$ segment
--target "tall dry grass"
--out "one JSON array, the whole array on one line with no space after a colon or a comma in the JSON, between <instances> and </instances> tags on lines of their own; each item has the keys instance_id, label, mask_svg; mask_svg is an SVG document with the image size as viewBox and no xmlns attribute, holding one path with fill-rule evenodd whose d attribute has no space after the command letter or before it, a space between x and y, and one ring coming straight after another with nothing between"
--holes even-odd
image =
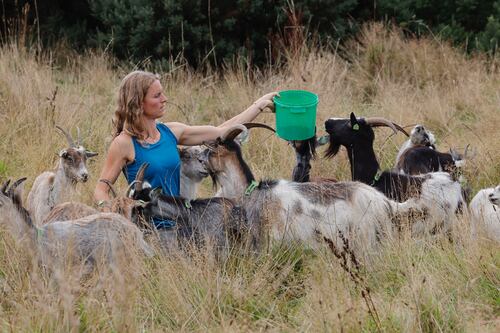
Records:
<instances>
[{"instance_id":1,"label":"tall dry grass","mask_svg":"<svg viewBox=\"0 0 500 333\"><path fill-rule=\"evenodd\" d=\"M4 231L0 231L0 331L252 331L259 330L282 331L444 331L495 332L500 328L500 246L483 238L471 239L468 219L464 218L452 233L453 243L443 236L413 240L407 235L387 242L361 266L362 285L352 280L334 255L327 250L312 252L299 246L276 246L270 253L254 256L236 253L224 262L216 262L207 250L187 256L159 256L134 267L124 264L83 279L71 271L48 272L34 263L31 256ZM430 39L407 40L397 31L374 25L365 28L357 39L340 50L303 48L288 55L288 66L259 71L236 65L221 73L193 71L181 65L160 75L170 103L165 121L180 121L192 124L218 124L244 109L265 92L293 88L310 90L320 95L317 124L320 134L327 117L347 117L351 111L360 116L384 116L403 125L423 123L436 133L439 149L462 148L469 144L477 150L477 156L466 166L466 173L474 190L500 183L500 151L496 146L500 121L500 76L497 62L476 56L468 57L447 45ZM40 55L12 44L0 48L0 179L28 176L27 189L39 173L55 166L58 151L65 146L65 140L54 128L55 123L75 132L79 126L85 146L101 154L90 164L91 180L79 187L81 201L89 203L111 134L111 121L119 81L132 67L119 66L102 53L76 54L66 50ZM294 155L286 143L257 128L243 151L257 178L290 178ZM390 130L379 129L377 133L376 150L384 168L391 167L398 147L406 138L391 136ZM349 179L348 161L342 153L332 161L319 158L313 164L312 174ZM369 313L361 293L368 288L378 315L377 320ZM272 125L275 117L265 113L258 119ZM204 196L212 193L209 183L202 188Z\"/></svg>"}]
</instances>

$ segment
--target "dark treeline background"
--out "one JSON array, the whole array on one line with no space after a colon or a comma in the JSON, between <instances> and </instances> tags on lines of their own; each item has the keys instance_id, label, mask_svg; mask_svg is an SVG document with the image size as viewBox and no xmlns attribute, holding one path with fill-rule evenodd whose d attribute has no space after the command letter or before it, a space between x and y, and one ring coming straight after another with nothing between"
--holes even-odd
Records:
<instances>
[{"instance_id":1,"label":"dark treeline background","mask_svg":"<svg viewBox=\"0 0 500 333\"><path fill-rule=\"evenodd\" d=\"M468 52L481 51L492 55L496 53L500 36L500 0L280 0L273 1L267 0L185 0L181 1L167 0L0 0L2 5L1 41L5 42L14 36L28 43L40 43L46 47L51 47L62 40L78 50L89 48L106 48L119 59L138 61L149 59L156 62L167 62L180 56L194 66L207 62L218 66L239 56L254 64L276 63L285 50L293 49L306 38L322 45L340 45L348 38L354 36L362 24L368 21L382 21L400 26L409 35L416 37L431 34L437 38L451 41Z\"/></svg>"}]
</instances>

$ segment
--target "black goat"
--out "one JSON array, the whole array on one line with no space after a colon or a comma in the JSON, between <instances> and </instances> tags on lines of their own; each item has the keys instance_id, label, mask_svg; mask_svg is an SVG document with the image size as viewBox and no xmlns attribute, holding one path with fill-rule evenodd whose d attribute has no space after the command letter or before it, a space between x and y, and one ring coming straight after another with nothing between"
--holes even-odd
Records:
<instances>
[{"instance_id":1,"label":"black goat","mask_svg":"<svg viewBox=\"0 0 500 333\"><path fill-rule=\"evenodd\" d=\"M316 157L316 148L323 145L328 143L328 138L324 136L319 138L315 135L307 140L297 140L289 141L289 144L294 148L296 156L296 164L293 170L292 175L292 181L297 182L307 182L312 181L316 182L321 181L337 181L332 179L327 179L315 177L311 179L310 174L311 165L310 161Z\"/></svg>"},{"instance_id":2,"label":"black goat","mask_svg":"<svg viewBox=\"0 0 500 333\"><path fill-rule=\"evenodd\" d=\"M325 123L326 130L329 134L330 144L326 153L327 158L337 155L341 145L346 148L351 167L352 179L371 185L390 198L400 202L406 200L410 197L419 198L424 201L424 205L434 217L445 219L454 214L463 203L460 184L452 179L449 174L440 172L430 173L425 175L415 176L407 175L392 171L381 171L373 147L375 136L372 127L384 126L389 127L395 132L400 131L408 135L399 125L382 118L357 118L352 112L349 119L328 119Z\"/></svg>"},{"instance_id":3,"label":"black goat","mask_svg":"<svg viewBox=\"0 0 500 333\"><path fill-rule=\"evenodd\" d=\"M448 172L457 179L461 169L465 163L466 158L467 159L472 157L468 155L468 146L466 147L463 155L451 149L449 153L440 152L427 146L419 146L411 147L404 151L396 167L399 171L408 174L413 175L439 171Z\"/></svg>"}]
</instances>

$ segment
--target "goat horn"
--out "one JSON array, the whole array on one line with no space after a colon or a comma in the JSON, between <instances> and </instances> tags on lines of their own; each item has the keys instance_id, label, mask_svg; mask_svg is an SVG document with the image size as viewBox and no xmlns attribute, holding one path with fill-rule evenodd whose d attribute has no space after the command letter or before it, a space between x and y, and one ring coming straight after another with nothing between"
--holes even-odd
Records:
<instances>
[{"instance_id":1,"label":"goat horn","mask_svg":"<svg viewBox=\"0 0 500 333\"><path fill-rule=\"evenodd\" d=\"M12 184L11 189L15 189L16 188L25 181L28 179L26 177L22 177L24 178L21 178L17 180Z\"/></svg>"},{"instance_id":2,"label":"goat horn","mask_svg":"<svg viewBox=\"0 0 500 333\"><path fill-rule=\"evenodd\" d=\"M143 163L139 169L136 175L135 180L136 182L134 188L135 191L138 191L142 189L142 184L144 179L145 171L149 165L149 163Z\"/></svg>"},{"instance_id":3,"label":"goat horn","mask_svg":"<svg viewBox=\"0 0 500 333\"><path fill-rule=\"evenodd\" d=\"M261 123L244 123L243 126L244 126L248 129L255 128L264 128L269 130L275 133L276 132L275 129L265 124Z\"/></svg>"},{"instance_id":4,"label":"goat horn","mask_svg":"<svg viewBox=\"0 0 500 333\"><path fill-rule=\"evenodd\" d=\"M77 129L77 139L76 143L77 145L81 145L82 143L81 144L80 130L78 126Z\"/></svg>"},{"instance_id":5,"label":"goat horn","mask_svg":"<svg viewBox=\"0 0 500 333\"><path fill-rule=\"evenodd\" d=\"M242 132L245 131L247 131L247 127L243 126L245 125L237 124L227 129L220 137L221 140L223 141L234 140L234 138Z\"/></svg>"},{"instance_id":6,"label":"goat horn","mask_svg":"<svg viewBox=\"0 0 500 333\"><path fill-rule=\"evenodd\" d=\"M408 138L410 136L409 135L401 126L386 119L381 117L372 117L368 118L365 118L365 122L369 125L373 127L384 126L389 127L395 132L393 133L397 133L398 130L405 134Z\"/></svg>"},{"instance_id":7,"label":"goat horn","mask_svg":"<svg viewBox=\"0 0 500 333\"><path fill-rule=\"evenodd\" d=\"M475 149L469 150L470 146L470 144L467 144L465 149L464 152L464 159L472 159L476 156L477 152ZM469 153L472 151L472 154Z\"/></svg>"},{"instance_id":8,"label":"goat horn","mask_svg":"<svg viewBox=\"0 0 500 333\"><path fill-rule=\"evenodd\" d=\"M9 178L8 180L4 182L4 183L0 189L0 192L5 194L7 189L9 185L11 180Z\"/></svg>"},{"instance_id":9,"label":"goat horn","mask_svg":"<svg viewBox=\"0 0 500 333\"><path fill-rule=\"evenodd\" d=\"M137 180L133 180L135 181L132 181L130 185L128 187L126 191L126 197L129 198L130 198L130 193L132 190L135 184L139 182Z\"/></svg>"},{"instance_id":10,"label":"goat horn","mask_svg":"<svg viewBox=\"0 0 500 333\"><path fill-rule=\"evenodd\" d=\"M73 139L70 134L63 129L57 125L56 124L56 128L60 130L65 136L67 140L70 147L77 147Z\"/></svg>"},{"instance_id":11,"label":"goat horn","mask_svg":"<svg viewBox=\"0 0 500 333\"><path fill-rule=\"evenodd\" d=\"M11 197L13 197L15 195L15 191L19 185L23 183L23 182L28 178L24 177L15 181L10 187L7 191L7 195Z\"/></svg>"}]
</instances>

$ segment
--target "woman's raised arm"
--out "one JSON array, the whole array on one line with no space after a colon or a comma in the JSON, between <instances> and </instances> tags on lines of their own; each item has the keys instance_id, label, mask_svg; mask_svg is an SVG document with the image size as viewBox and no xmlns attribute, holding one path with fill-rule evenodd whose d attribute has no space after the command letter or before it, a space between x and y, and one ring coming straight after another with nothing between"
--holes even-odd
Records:
<instances>
[{"instance_id":1,"label":"woman's raised arm","mask_svg":"<svg viewBox=\"0 0 500 333\"><path fill-rule=\"evenodd\" d=\"M213 140L220 136L228 128L235 125L253 121L265 108L274 109L274 105L272 98L278 94L276 91L265 95L260 98L244 111L220 125L216 127L207 125L205 126L191 126L180 123L172 122L166 124L172 131L177 138L178 144L185 145L196 145L201 144L205 141Z\"/></svg>"}]
</instances>

